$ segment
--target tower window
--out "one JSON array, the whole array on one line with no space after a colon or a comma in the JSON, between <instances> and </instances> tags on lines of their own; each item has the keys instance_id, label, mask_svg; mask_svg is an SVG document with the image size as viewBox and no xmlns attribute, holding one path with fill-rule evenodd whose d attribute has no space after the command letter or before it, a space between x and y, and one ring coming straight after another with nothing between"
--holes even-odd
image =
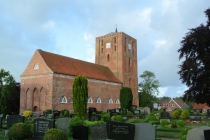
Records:
<instances>
[{"instance_id":1,"label":"tower window","mask_svg":"<svg viewBox=\"0 0 210 140\"><path fill-rule=\"evenodd\" d=\"M103 53L103 48L101 48L101 53Z\"/></svg>"},{"instance_id":2,"label":"tower window","mask_svg":"<svg viewBox=\"0 0 210 140\"><path fill-rule=\"evenodd\" d=\"M109 61L110 60L109 55L108 53L107 57L107 61Z\"/></svg>"},{"instance_id":3,"label":"tower window","mask_svg":"<svg viewBox=\"0 0 210 140\"><path fill-rule=\"evenodd\" d=\"M101 40L101 46L103 46L103 40Z\"/></svg>"},{"instance_id":4,"label":"tower window","mask_svg":"<svg viewBox=\"0 0 210 140\"><path fill-rule=\"evenodd\" d=\"M114 47L114 51L116 51L116 44Z\"/></svg>"},{"instance_id":5,"label":"tower window","mask_svg":"<svg viewBox=\"0 0 210 140\"><path fill-rule=\"evenodd\" d=\"M116 43L116 37L114 37L114 43Z\"/></svg>"},{"instance_id":6,"label":"tower window","mask_svg":"<svg viewBox=\"0 0 210 140\"><path fill-rule=\"evenodd\" d=\"M125 46L125 53L126 51L126 44Z\"/></svg>"}]
</instances>

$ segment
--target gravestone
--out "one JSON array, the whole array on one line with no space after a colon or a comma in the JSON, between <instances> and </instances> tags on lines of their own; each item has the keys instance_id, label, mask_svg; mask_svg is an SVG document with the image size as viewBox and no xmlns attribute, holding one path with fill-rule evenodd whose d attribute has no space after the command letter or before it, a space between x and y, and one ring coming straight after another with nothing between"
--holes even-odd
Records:
<instances>
[{"instance_id":1,"label":"gravestone","mask_svg":"<svg viewBox=\"0 0 210 140\"><path fill-rule=\"evenodd\" d=\"M155 140L156 138L156 126L154 126L150 123L135 123L135 129L134 140Z\"/></svg>"},{"instance_id":2,"label":"gravestone","mask_svg":"<svg viewBox=\"0 0 210 140\"><path fill-rule=\"evenodd\" d=\"M116 109L111 109L109 110L110 114L110 117L117 115Z\"/></svg>"},{"instance_id":3,"label":"gravestone","mask_svg":"<svg viewBox=\"0 0 210 140\"><path fill-rule=\"evenodd\" d=\"M13 124L22 122L23 123L25 119L25 117L20 115L11 115L7 117L7 129L10 129Z\"/></svg>"},{"instance_id":4,"label":"gravestone","mask_svg":"<svg viewBox=\"0 0 210 140\"><path fill-rule=\"evenodd\" d=\"M106 123L107 133L108 139L123 140L133 140L134 138L135 129L135 125L134 124L119 122L109 121Z\"/></svg>"},{"instance_id":5,"label":"gravestone","mask_svg":"<svg viewBox=\"0 0 210 140\"><path fill-rule=\"evenodd\" d=\"M107 135L106 129L106 125L102 124L103 125L96 125L91 127L91 133L92 139L90 140L106 140L108 138Z\"/></svg>"},{"instance_id":6,"label":"gravestone","mask_svg":"<svg viewBox=\"0 0 210 140\"><path fill-rule=\"evenodd\" d=\"M209 130L210 128L210 127L206 126L202 126L202 127L195 128L188 131L187 135L187 139L185 140L205 140L204 137L204 130Z\"/></svg>"},{"instance_id":7,"label":"gravestone","mask_svg":"<svg viewBox=\"0 0 210 140\"><path fill-rule=\"evenodd\" d=\"M39 118L40 117L40 113L38 112L33 112L33 118L36 119L34 118Z\"/></svg>"},{"instance_id":8,"label":"gravestone","mask_svg":"<svg viewBox=\"0 0 210 140\"><path fill-rule=\"evenodd\" d=\"M97 121L101 120L101 115L97 114L92 114L91 117L91 121Z\"/></svg>"},{"instance_id":9,"label":"gravestone","mask_svg":"<svg viewBox=\"0 0 210 140\"><path fill-rule=\"evenodd\" d=\"M38 140L43 138L44 136L44 135L48 129L55 128L55 120L41 118L37 118L35 119L34 120L34 139Z\"/></svg>"},{"instance_id":10,"label":"gravestone","mask_svg":"<svg viewBox=\"0 0 210 140\"><path fill-rule=\"evenodd\" d=\"M63 118L57 118L56 120L57 124L57 128L64 131L68 137L69 133L69 129L68 129L70 122L71 118L65 117Z\"/></svg>"},{"instance_id":11,"label":"gravestone","mask_svg":"<svg viewBox=\"0 0 210 140\"><path fill-rule=\"evenodd\" d=\"M73 139L80 140L88 140L88 126L81 125L79 126L72 126L73 135Z\"/></svg>"},{"instance_id":12,"label":"gravestone","mask_svg":"<svg viewBox=\"0 0 210 140\"><path fill-rule=\"evenodd\" d=\"M2 122L4 118L3 119L4 115L2 114L0 114L0 128L2 128L2 124L4 124Z\"/></svg>"},{"instance_id":13,"label":"gravestone","mask_svg":"<svg viewBox=\"0 0 210 140\"><path fill-rule=\"evenodd\" d=\"M60 111L56 110L53 110L53 119L55 119L59 117L60 115Z\"/></svg>"},{"instance_id":14,"label":"gravestone","mask_svg":"<svg viewBox=\"0 0 210 140\"><path fill-rule=\"evenodd\" d=\"M159 118L160 122L160 124L163 119L164 119L168 121L170 124L170 115L167 111L166 113L166 110L162 110L164 111L160 113L160 120Z\"/></svg>"},{"instance_id":15,"label":"gravestone","mask_svg":"<svg viewBox=\"0 0 210 140\"><path fill-rule=\"evenodd\" d=\"M204 130L204 136L205 140L210 140L210 130Z\"/></svg>"},{"instance_id":16,"label":"gravestone","mask_svg":"<svg viewBox=\"0 0 210 140\"><path fill-rule=\"evenodd\" d=\"M91 118L92 113L97 111L96 108L92 107L89 107L88 115L89 115L88 117L90 122Z\"/></svg>"},{"instance_id":17,"label":"gravestone","mask_svg":"<svg viewBox=\"0 0 210 140\"><path fill-rule=\"evenodd\" d=\"M210 117L210 109L207 109L207 116Z\"/></svg>"},{"instance_id":18,"label":"gravestone","mask_svg":"<svg viewBox=\"0 0 210 140\"><path fill-rule=\"evenodd\" d=\"M146 115L150 114L150 108L148 107L144 107L145 113Z\"/></svg>"},{"instance_id":19,"label":"gravestone","mask_svg":"<svg viewBox=\"0 0 210 140\"><path fill-rule=\"evenodd\" d=\"M137 106L136 105L132 105L130 109L132 112L137 109Z\"/></svg>"}]
</instances>

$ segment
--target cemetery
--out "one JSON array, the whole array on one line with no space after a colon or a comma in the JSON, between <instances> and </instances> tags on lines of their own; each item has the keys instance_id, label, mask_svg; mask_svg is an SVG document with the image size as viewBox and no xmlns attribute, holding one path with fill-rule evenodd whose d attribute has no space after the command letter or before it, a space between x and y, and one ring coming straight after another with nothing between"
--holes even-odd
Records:
<instances>
[{"instance_id":1,"label":"cemetery","mask_svg":"<svg viewBox=\"0 0 210 140\"><path fill-rule=\"evenodd\" d=\"M164 110L154 111L151 110L146 107L142 108L138 108L127 110L122 110L118 108L107 110L107 112L99 111L92 107L87 109L86 116L84 120L74 116L72 112L70 112L66 109L58 111L59 110L53 111L46 110L41 116L39 113L30 111L28 110L24 111L23 115L10 115L4 116L2 113L0 116L0 139L8 140L13 137L28 140L38 140L47 139L52 139L56 134L60 137L63 136L63 139L72 140L72 139L103 140L109 139L124 140L164 140L165 138L169 139L194 140L203 140L199 137L209 138L210 124L210 116L207 114L197 113L192 117L193 114L188 114L188 116L183 115L186 110L176 110L171 114L170 114ZM22 126L23 132L16 130ZM179 116L175 113L179 111ZM48 113L46 116L46 111Z\"/></svg>"}]
</instances>

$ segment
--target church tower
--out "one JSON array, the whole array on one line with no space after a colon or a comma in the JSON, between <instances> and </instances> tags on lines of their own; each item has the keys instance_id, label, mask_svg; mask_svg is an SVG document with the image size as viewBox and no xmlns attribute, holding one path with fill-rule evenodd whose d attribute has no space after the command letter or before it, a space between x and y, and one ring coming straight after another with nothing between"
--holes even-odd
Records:
<instances>
[{"instance_id":1,"label":"church tower","mask_svg":"<svg viewBox=\"0 0 210 140\"><path fill-rule=\"evenodd\" d=\"M132 89L133 97L133 104L137 105L138 106L138 85L137 64L137 40L134 38L128 35L123 32L117 32L117 28L116 31L103 36L97 37L96 38L95 63L101 65L109 67L111 70L115 75L123 84L123 86L129 87Z\"/></svg>"}]
</instances>

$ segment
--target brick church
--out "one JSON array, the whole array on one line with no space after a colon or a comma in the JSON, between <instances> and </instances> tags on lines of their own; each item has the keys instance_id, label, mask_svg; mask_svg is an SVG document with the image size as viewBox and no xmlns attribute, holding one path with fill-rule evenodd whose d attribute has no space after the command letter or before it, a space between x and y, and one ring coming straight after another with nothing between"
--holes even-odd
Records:
<instances>
[{"instance_id":1,"label":"brick church","mask_svg":"<svg viewBox=\"0 0 210 140\"><path fill-rule=\"evenodd\" d=\"M41 113L47 109L58 110L64 109L73 110L72 87L75 76L80 75L86 76L88 79L88 96L87 107L95 107L99 110L107 111L107 109L120 108L120 103L119 98L120 90L122 86L130 87L132 89L133 97L133 104L138 106L139 102L138 97L138 88L137 65L137 41L132 37L122 32L118 32L116 31L100 37L96 37L95 52L95 64L64 56L44 51L40 49L36 50L25 70L20 77L21 79L20 108L20 113L23 113L24 110L29 109L33 111L37 111Z\"/></svg>"}]
</instances>

